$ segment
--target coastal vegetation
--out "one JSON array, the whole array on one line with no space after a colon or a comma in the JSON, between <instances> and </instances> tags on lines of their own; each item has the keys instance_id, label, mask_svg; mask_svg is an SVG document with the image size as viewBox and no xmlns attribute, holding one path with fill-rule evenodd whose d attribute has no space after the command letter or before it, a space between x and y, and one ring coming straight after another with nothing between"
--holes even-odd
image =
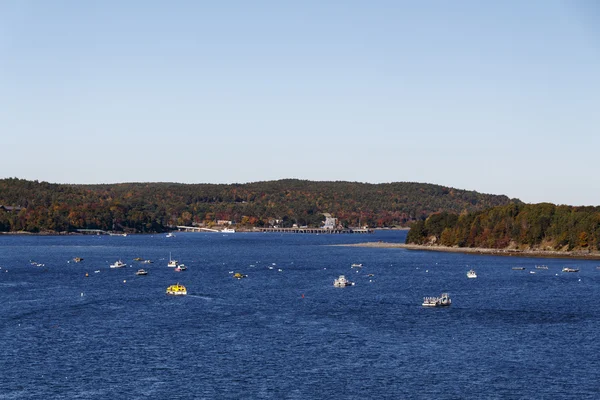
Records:
<instances>
[{"instance_id":1,"label":"coastal vegetation","mask_svg":"<svg viewBox=\"0 0 600 400\"><path fill-rule=\"evenodd\" d=\"M558 206L550 203L530 204L513 203L485 210L459 214L447 212L434 213L424 220L416 221L412 226L406 240L407 244L446 246L464 248L515 249L525 250L530 249L568 251L587 251L594 252L600 250L600 207L577 207L562 205Z\"/></svg>"},{"instance_id":2,"label":"coastal vegetation","mask_svg":"<svg viewBox=\"0 0 600 400\"><path fill-rule=\"evenodd\" d=\"M0 204L16 208L8 210L0 207L0 231L7 232L21 231L32 232L67 232L79 229L98 229L110 231L141 232L163 232L176 225L212 226L219 221L230 221L240 227L262 227L276 224L282 227L300 226L319 227L324 219L323 213L331 213L344 226L366 225L373 227L409 226L412 222L425 220L429 215L442 212L455 213L480 211L497 205L520 204L520 200L510 199L506 196L485 194L430 184L405 182L376 184L349 182L320 182L292 179L241 184L130 183L87 185L57 184L12 178L0 180Z\"/></svg>"}]
</instances>

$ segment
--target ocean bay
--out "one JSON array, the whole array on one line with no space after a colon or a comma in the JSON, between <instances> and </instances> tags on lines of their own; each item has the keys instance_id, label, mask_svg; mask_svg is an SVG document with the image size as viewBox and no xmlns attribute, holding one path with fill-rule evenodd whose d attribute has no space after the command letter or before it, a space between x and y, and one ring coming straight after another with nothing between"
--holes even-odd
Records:
<instances>
[{"instance_id":1,"label":"ocean bay","mask_svg":"<svg viewBox=\"0 0 600 400\"><path fill-rule=\"evenodd\" d=\"M368 241L404 242L406 231L378 231L372 235L304 235L261 233L179 233L172 239L163 235L97 236L0 236L0 312L2 334L0 398L298 398L543 398L594 398L598 392L598 346L600 272L597 261L508 257L370 248L329 246ZM420 305L424 296L435 296L448 291L454 303L448 308L425 309ZM164 289L178 281L187 287L188 296L168 297ZM189 266L187 271L177 273L166 266L170 256ZM343 274L356 283L353 287L333 288L333 280ZM109 265L120 259L129 266L112 270ZM479 278L467 279L465 273L474 267ZM579 273L561 273L564 266L579 268ZM137 257L154 260L152 265L131 261ZM244 279L232 279L232 271L249 275ZM148 276L134 275L142 267L148 270ZM534 268L538 264L548 265L547 271ZM352 263L363 263L362 268L351 268Z\"/></svg>"}]
</instances>

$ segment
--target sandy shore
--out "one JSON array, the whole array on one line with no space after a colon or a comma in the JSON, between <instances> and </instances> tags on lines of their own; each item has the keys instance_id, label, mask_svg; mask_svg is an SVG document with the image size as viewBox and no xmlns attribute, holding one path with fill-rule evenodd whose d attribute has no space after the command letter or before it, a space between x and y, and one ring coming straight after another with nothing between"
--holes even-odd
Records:
<instances>
[{"instance_id":1,"label":"sandy shore","mask_svg":"<svg viewBox=\"0 0 600 400\"><path fill-rule=\"evenodd\" d=\"M441 246L431 246L407 244L379 242L366 242L368 243L347 244L335 245L335 246L358 247L383 248L398 248L410 250L450 252L459 253L487 255L502 256L534 257L549 258L591 259L592 260L600 259L600 252L573 251L575 252L563 251L535 250L494 249L482 248L465 248Z\"/></svg>"}]
</instances>

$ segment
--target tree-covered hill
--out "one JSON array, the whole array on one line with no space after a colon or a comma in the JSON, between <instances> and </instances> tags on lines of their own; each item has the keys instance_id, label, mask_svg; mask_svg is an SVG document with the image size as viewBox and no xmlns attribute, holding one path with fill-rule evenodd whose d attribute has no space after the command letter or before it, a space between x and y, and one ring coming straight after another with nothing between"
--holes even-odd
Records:
<instances>
[{"instance_id":1,"label":"tree-covered hill","mask_svg":"<svg viewBox=\"0 0 600 400\"><path fill-rule=\"evenodd\" d=\"M210 224L218 220L230 220L240 226L266 226L276 218L284 226L298 225L319 226L323 218L322 213L330 213L346 226L367 225L371 227L406 226L412 222L424 219L431 214L445 211L456 213L482 210L495 206L521 202L501 195L492 195L421 183L397 183L373 184L350 182L318 182L292 179L241 184L130 183L89 185L55 184L11 178L0 180L0 205L21 206L23 210L8 212L0 209L0 231L70 231L76 229L124 230L130 232L161 232L173 225Z\"/></svg>"},{"instance_id":2,"label":"tree-covered hill","mask_svg":"<svg viewBox=\"0 0 600 400\"><path fill-rule=\"evenodd\" d=\"M410 244L428 244L476 248L513 249L571 250L583 250L596 251L600 250L600 207L586 207L558 206L547 203L539 204L513 204L496 207L489 210L467 213L461 215L445 212L430 215L426 220L414 223L405 241Z\"/></svg>"}]
</instances>

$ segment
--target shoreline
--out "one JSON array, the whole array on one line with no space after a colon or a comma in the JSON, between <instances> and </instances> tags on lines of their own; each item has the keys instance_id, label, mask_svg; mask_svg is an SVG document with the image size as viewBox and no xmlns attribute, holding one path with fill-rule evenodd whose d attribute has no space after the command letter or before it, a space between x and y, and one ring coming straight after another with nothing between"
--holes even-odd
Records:
<instances>
[{"instance_id":1,"label":"shoreline","mask_svg":"<svg viewBox=\"0 0 600 400\"><path fill-rule=\"evenodd\" d=\"M380 242L364 242L366 243L346 244L331 245L333 246L350 247L385 248L395 248L419 251L434 251L452 253L457 253L481 255L526 257L543 258L556 258L577 259L600 260L600 252L569 251L535 250L500 249L480 248L467 248L440 246L432 246L408 244Z\"/></svg>"}]
</instances>

